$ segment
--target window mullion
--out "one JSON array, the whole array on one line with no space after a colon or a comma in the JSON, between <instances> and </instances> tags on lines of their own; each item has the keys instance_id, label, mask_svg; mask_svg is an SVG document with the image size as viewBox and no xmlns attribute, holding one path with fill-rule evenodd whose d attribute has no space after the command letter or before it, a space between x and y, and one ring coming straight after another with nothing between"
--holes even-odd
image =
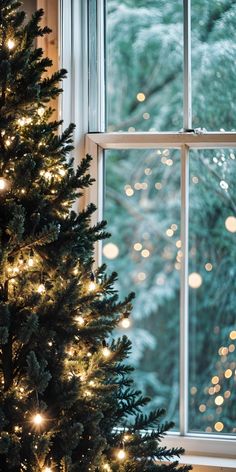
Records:
<instances>
[{"instance_id":1,"label":"window mullion","mask_svg":"<svg viewBox=\"0 0 236 472\"><path fill-rule=\"evenodd\" d=\"M184 117L183 122L183 128L186 130L192 129L192 103L191 80L191 0L183 0L183 7L184 11L183 26L184 48L184 95L183 100L184 108L183 113Z\"/></svg>"},{"instance_id":2,"label":"window mullion","mask_svg":"<svg viewBox=\"0 0 236 472\"><path fill-rule=\"evenodd\" d=\"M189 348L188 337L188 244L189 208L189 147L183 144L181 151L181 241L182 255L180 293L180 432L182 435L186 435L188 431L188 352Z\"/></svg>"},{"instance_id":3,"label":"window mullion","mask_svg":"<svg viewBox=\"0 0 236 472\"><path fill-rule=\"evenodd\" d=\"M89 132L103 132L105 128L105 55L105 43L104 0L89 0L88 5L89 42Z\"/></svg>"}]
</instances>

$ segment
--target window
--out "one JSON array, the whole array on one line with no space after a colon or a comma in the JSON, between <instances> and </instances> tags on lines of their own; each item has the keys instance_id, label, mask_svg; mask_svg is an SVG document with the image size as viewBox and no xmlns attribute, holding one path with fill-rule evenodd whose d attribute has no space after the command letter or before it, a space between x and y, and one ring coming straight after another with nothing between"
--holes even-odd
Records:
<instances>
[{"instance_id":1,"label":"window","mask_svg":"<svg viewBox=\"0 0 236 472\"><path fill-rule=\"evenodd\" d=\"M119 291L124 295L133 288L137 293L131 325L126 332L134 340L133 361L137 370L136 383L150 395L154 406L166 406L168 415L176 422L175 435L182 434L181 443L187 450L205 454L235 455L235 346L236 335L235 316L235 234L236 230L235 173L236 159L235 106L235 37L236 9L233 1L209 2L205 0L179 1L106 0L106 9L103 2L88 1L88 9L78 6L78 16L73 16L73 25L80 16L83 34L79 38L74 26L74 34L82 52L77 65L83 65L83 97L78 101L78 121L82 129L79 109L85 119L84 131L89 128L87 139L87 149L94 157L92 172L98 181L87 198L98 202L98 219L102 217L102 206L113 238L103 244L103 256L110 268L119 271ZM73 69L72 74L80 83L78 69ZM78 149L82 139L78 136Z\"/></svg>"}]
</instances>

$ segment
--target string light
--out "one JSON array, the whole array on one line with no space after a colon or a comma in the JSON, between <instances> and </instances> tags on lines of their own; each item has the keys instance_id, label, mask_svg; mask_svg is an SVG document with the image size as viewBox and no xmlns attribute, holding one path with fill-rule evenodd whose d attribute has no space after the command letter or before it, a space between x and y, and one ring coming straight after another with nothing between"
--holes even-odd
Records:
<instances>
[{"instance_id":1,"label":"string light","mask_svg":"<svg viewBox=\"0 0 236 472\"><path fill-rule=\"evenodd\" d=\"M107 472L111 472L111 468L110 468L109 464L105 463L103 466L103 470Z\"/></svg>"},{"instance_id":2,"label":"string light","mask_svg":"<svg viewBox=\"0 0 236 472\"><path fill-rule=\"evenodd\" d=\"M141 252L142 257L147 258L150 256L150 251L147 249L143 249Z\"/></svg>"},{"instance_id":3,"label":"string light","mask_svg":"<svg viewBox=\"0 0 236 472\"><path fill-rule=\"evenodd\" d=\"M202 279L201 275L195 272L194 272L189 275L189 285L190 287L195 289L199 288L202 284Z\"/></svg>"},{"instance_id":4,"label":"string light","mask_svg":"<svg viewBox=\"0 0 236 472\"><path fill-rule=\"evenodd\" d=\"M216 422L214 426L214 427L217 432L221 432L223 430L224 426L225 425L221 422Z\"/></svg>"},{"instance_id":5,"label":"string light","mask_svg":"<svg viewBox=\"0 0 236 472\"><path fill-rule=\"evenodd\" d=\"M39 107L37 111L38 115L41 117L44 115L45 111L44 107Z\"/></svg>"},{"instance_id":6,"label":"string light","mask_svg":"<svg viewBox=\"0 0 236 472\"><path fill-rule=\"evenodd\" d=\"M77 316L76 315L75 320L79 325L79 326L83 326L85 323L85 321L83 317L81 316Z\"/></svg>"},{"instance_id":7,"label":"string light","mask_svg":"<svg viewBox=\"0 0 236 472\"><path fill-rule=\"evenodd\" d=\"M107 243L103 248L103 253L105 257L112 260L116 258L119 254L119 249L117 245L113 243Z\"/></svg>"},{"instance_id":8,"label":"string light","mask_svg":"<svg viewBox=\"0 0 236 472\"><path fill-rule=\"evenodd\" d=\"M43 470L43 472L52 472L52 469L51 468L47 466L47 468L46 466Z\"/></svg>"},{"instance_id":9,"label":"string light","mask_svg":"<svg viewBox=\"0 0 236 472\"><path fill-rule=\"evenodd\" d=\"M111 354L111 352L108 347L104 347L102 351L103 356L106 358L108 358Z\"/></svg>"},{"instance_id":10,"label":"string light","mask_svg":"<svg viewBox=\"0 0 236 472\"><path fill-rule=\"evenodd\" d=\"M95 290L96 290L97 286L95 282L94 281L90 281L88 287L89 292L91 292Z\"/></svg>"},{"instance_id":11,"label":"string light","mask_svg":"<svg viewBox=\"0 0 236 472\"><path fill-rule=\"evenodd\" d=\"M131 322L128 316L128 314L124 314L124 315L120 322L120 326L125 329L127 329L131 326Z\"/></svg>"},{"instance_id":12,"label":"string light","mask_svg":"<svg viewBox=\"0 0 236 472\"><path fill-rule=\"evenodd\" d=\"M236 218L234 216L230 216L226 218L225 222L225 226L228 231L233 233L236 232Z\"/></svg>"},{"instance_id":13,"label":"string light","mask_svg":"<svg viewBox=\"0 0 236 472\"><path fill-rule=\"evenodd\" d=\"M9 185L9 183L5 178L1 177L0 178L0 191L6 191L8 189Z\"/></svg>"},{"instance_id":14,"label":"string light","mask_svg":"<svg viewBox=\"0 0 236 472\"><path fill-rule=\"evenodd\" d=\"M145 101L146 97L144 93L143 92L139 92L136 97L139 102L141 102Z\"/></svg>"},{"instance_id":15,"label":"string light","mask_svg":"<svg viewBox=\"0 0 236 472\"><path fill-rule=\"evenodd\" d=\"M224 400L224 398L220 395L218 395L215 399L215 404L218 406L223 404Z\"/></svg>"},{"instance_id":16,"label":"string light","mask_svg":"<svg viewBox=\"0 0 236 472\"><path fill-rule=\"evenodd\" d=\"M43 294L46 290L45 285L44 284L40 284L38 287L37 292L41 294Z\"/></svg>"},{"instance_id":17,"label":"string light","mask_svg":"<svg viewBox=\"0 0 236 472\"><path fill-rule=\"evenodd\" d=\"M15 44L15 42L11 39L10 38L7 42L7 46L9 50L12 50L14 48Z\"/></svg>"},{"instance_id":18,"label":"string light","mask_svg":"<svg viewBox=\"0 0 236 472\"><path fill-rule=\"evenodd\" d=\"M64 169L59 169L59 171L58 171L60 175L61 177L62 175L62 177L66 175L66 170Z\"/></svg>"},{"instance_id":19,"label":"string light","mask_svg":"<svg viewBox=\"0 0 236 472\"><path fill-rule=\"evenodd\" d=\"M117 458L120 460L124 460L126 457L126 453L123 447L122 449L120 449L117 453Z\"/></svg>"},{"instance_id":20,"label":"string light","mask_svg":"<svg viewBox=\"0 0 236 472\"><path fill-rule=\"evenodd\" d=\"M111 354L111 352L109 348L107 347L105 339L103 342L103 346L102 353L105 358L108 358Z\"/></svg>"},{"instance_id":21,"label":"string light","mask_svg":"<svg viewBox=\"0 0 236 472\"><path fill-rule=\"evenodd\" d=\"M141 251L142 249L142 244L140 243L135 243L133 247L135 251Z\"/></svg>"},{"instance_id":22,"label":"string light","mask_svg":"<svg viewBox=\"0 0 236 472\"><path fill-rule=\"evenodd\" d=\"M30 252L30 257L28 261L28 265L29 267L33 267L34 263L34 258L33 260L34 253L32 249Z\"/></svg>"},{"instance_id":23,"label":"string light","mask_svg":"<svg viewBox=\"0 0 236 472\"><path fill-rule=\"evenodd\" d=\"M44 423L45 419L40 413L38 413L34 415L32 419L32 423L33 422L35 426L40 426Z\"/></svg>"}]
</instances>

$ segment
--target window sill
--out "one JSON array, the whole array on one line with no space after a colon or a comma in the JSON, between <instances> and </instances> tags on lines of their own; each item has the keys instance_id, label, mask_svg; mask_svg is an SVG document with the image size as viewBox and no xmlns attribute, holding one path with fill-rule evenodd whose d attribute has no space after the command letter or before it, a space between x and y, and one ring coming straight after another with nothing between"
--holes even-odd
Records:
<instances>
[{"instance_id":1,"label":"window sill","mask_svg":"<svg viewBox=\"0 0 236 472\"><path fill-rule=\"evenodd\" d=\"M195 455L184 455L179 461L180 464L186 464L194 466L199 466L215 468L222 468L222 467L230 470L230 469L235 471L236 469L236 459L233 459L218 457L199 456Z\"/></svg>"},{"instance_id":2,"label":"window sill","mask_svg":"<svg viewBox=\"0 0 236 472\"><path fill-rule=\"evenodd\" d=\"M189 464L194 466L193 471L215 471L232 470L236 471L236 438L218 438L200 435L194 435L182 436L178 434L166 436L161 443L169 448L174 447L183 447L185 450L185 454L181 457L180 462L182 464Z\"/></svg>"}]
</instances>

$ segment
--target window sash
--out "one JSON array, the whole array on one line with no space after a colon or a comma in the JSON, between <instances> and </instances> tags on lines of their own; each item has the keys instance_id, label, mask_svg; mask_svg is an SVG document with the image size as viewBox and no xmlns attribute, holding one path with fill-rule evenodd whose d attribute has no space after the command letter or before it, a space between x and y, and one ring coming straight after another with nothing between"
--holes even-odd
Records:
<instances>
[{"instance_id":1,"label":"window sash","mask_svg":"<svg viewBox=\"0 0 236 472\"><path fill-rule=\"evenodd\" d=\"M202 133L202 134L191 132L169 133L93 133L87 134L86 141L86 151L94 157L93 163L92 175L96 180L96 187L90 195L88 201L96 201L99 209L100 216L102 217L103 197L103 150L119 149L178 148L181 152L181 236L183 257L182 260L180 286L180 403L180 428L179 435L174 434L170 435L165 441L166 445L171 447L178 437L182 436L186 437L186 450L198 452L205 452L204 445L206 443L206 452L210 454L216 454L221 452L225 454L235 455L235 442L236 436L222 435L218 434L212 435L201 433L197 434L189 433L188 428L188 356L189 347L188 338L189 334L188 311L189 307L188 290L188 244L189 222L189 151L192 149L199 149L232 148L236 147L236 133L223 132L215 133ZM101 245L96 249L97 264L100 264L102 256Z\"/></svg>"}]
</instances>

